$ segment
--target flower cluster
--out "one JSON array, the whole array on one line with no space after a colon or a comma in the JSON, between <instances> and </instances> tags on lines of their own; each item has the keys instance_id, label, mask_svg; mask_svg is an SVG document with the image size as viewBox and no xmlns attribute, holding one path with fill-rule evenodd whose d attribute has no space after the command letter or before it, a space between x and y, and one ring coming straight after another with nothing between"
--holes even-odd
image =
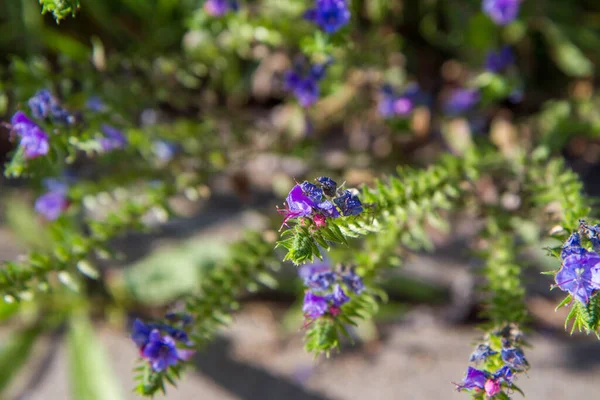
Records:
<instances>
[{"instance_id":1,"label":"flower cluster","mask_svg":"<svg viewBox=\"0 0 600 400\"><path fill-rule=\"evenodd\" d=\"M28 105L34 118L39 119L51 118L55 122L66 124L73 124L76 120L75 116L61 106L60 102L57 99L48 89L41 89L32 97L28 101Z\"/></svg>"},{"instance_id":2,"label":"flower cluster","mask_svg":"<svg viewBox=\"0 0 600 400\"><path fill-rule=\"evenodd\" d=\"M444 105L444 110L447 114L454 115L465 113L475 106L479 102L480 98L480 94L478 90L474 89L460 88L453 91L447 99Z\"/></svg>"},{"instance_id":3,"label":"flower cluster","mask_svg":"<svg viewBox=\"0 0 600 400\"><path fill-rule=\"evenodd\" d=\"M22 111L17 111L13 116L11 120L11 126L12 130L20 139L19 143L24 153L24 157L27 159L32 159L41 156L46 155L50 149L49 138L47 134Z\"/></svg>"},{"instance_id":4,"label":"flower cluster","mask_svg":"<svg viewBox=\"0 0 600 400\"><path fill-rule=\"evenodd\" d=\"M308 264L300 268L299 275L304 279L304 284L307 288L304 299L303 308L303 312L307 320L311 321L323 316L328 315L334 317L340 314L341 310L341 306L350 301L350 297L346 293L343 288L344 285L350 291L356 294L360 294L365 288L364 284L361 277L355 273L354 269L349 269L342 267L338 270L334 270L329 264L325 262Z\"/></svg>"},{"instance_id":5,"label":"flower cluster","mask_svg":"<svg viewBox=\"0 0 600 400\"><path fill-rule=\"evenodd\" d=\"M291 91L303 107L309 107L317 101L320 93L319 82L325 75L327 68L332 61L325 62L327 63L310 65L306 73L304 71L304 67L301 63L297 63L293 69L285 73L284 78L284 88L289 91Z\"/></svg>"},{"instance_id":6,"label":"flower cluster","mask_svg":"<svg viewBox=\"0 0 600 400\"><path fill-rule=\"evenodd\" d=\"M36 212L44 217L47 221L54 221L69 207L69 201L67 197L68 186L65 182L55 179L45 179L44 184L48 191L36 199L34 207Z\"/></svg>"},{"instance_id":7,"label":"flower cluster","mask_svg":"<svg viewBox=\"0 0 600 400\"><path fill-rule=\"evenodd\" d=\"M237 11L238 7L237 1L231 0L207 0L204 4L204 9L206 13L214 17L219 17L224 15L230 11Z\"/></svg>"},{"instance_id":8,"label":"flower cluster","mask_svg":"<svg viewBox=\"0 0 600 400\"><path fill-rule=\"evenodd\" d=\"M582 246L580 233L574 232L563 245L561 253L562 265L555 277L556 285L552 286L567 292L575 299L584 304L588 304L594 291L600 289L600 255L596 252L598 248L600 229L599 225L590 226L581 221L580 226L580 231L589 238L595 250L588 250Z\"/></svg>"},{"instance_id":9,"label":"flower cluster","mask_svg":"<svg viewBox=\"0 0 600 400\"><path fill-rule=\"evenodd\" d=\"M411 113L414 107L414 96L418 88L414 86L409 87L405 92L400 95L398 95L390 85L385 85L381 88L378 106L378 111L383 118L404 117Z\"/></svg>"},{"instance_id":10,"label":"flower cluster","mask_svg":"<svg viewBox=\"0 0 600 400\"><path fill-rule=\"evenodd\" d=\"M519 345L521 334L514 326L509 325L500 331L489 335L484 343L479 344L468 361L473 362L479 368L468 367L466 375L461 384L456 384L458 391L484 392L490 398L501 392L505 388L509 389L513 387L513 381L516 374L524 372L528 369L529 365Z\"/></svg>"},{"instance_id":11,"label":"flower cluster","mask_svg":"<svg viewBox=\"0 0 600 400\"><path fill-rule=\"evenodd\" d=\"M103 150L103 151L107 152L113 150L123 148L128 144L127 140L120 130L112 126L107 124L102 124L101 129L102 133L106 136L100 139L100 144Z\"/></svg>"},{"instance_id":12,"label":"flower cluster","mask_svg":"<svg viewBox=\"0 0 600 400\"><path fill-rule=\"evenodd\" d=\"M179 343L185 346L190 346L194 344L189 338L188 333L183 329L191 323L190 317L185 315L181 316L174 314L167 314L166 317L171 323L181 325L178 327L164 323L151 323L147 324L138 319L135 320L132 329L131 338L136 344L140 352L140 356L148 361L154 371L160 372L183 361L189 360L193 355L195 351L187 348L178 348L177 345Z\"/></svg>"},{"instance_id":13,"label":"flower cluster","mask_svg":"<svg viewBox=\"0 0 600 400\"><path fill-rule=\"evenodd\" d=\"M482 9L485 14L489 16L492 21L498 25L506 25L515 20L518 16L521 0L483 0L482 5Z\"/></svg>"},{"instance_id":14,"label":"flower cluster","mask_svg":"<svg viewBox=\"0 0 600 400\"><path fill-rule=\"evenodd\" d=\"M301 183L297 183L290 191L286 199L286 207L277 211L285 217L282 226L287 226L287 222L291 219L298 218L306 218L311 220L317 228L325 226L327 218L337 218L341 216L355 216L360 214L363 210L363 206L357 195L349 190L345 190L338 188L337 183L328 177L320 177L315 180L316 184L305 181Z\"/></svg>"},{"instance_id":15,"label":"flower cluster","mask_svg":"<svg viewBox=\"0 0 600 400\"><path fill-rule=\"evenodd\" d=\"M515 60L514 54L512 50L509 46L505 46L500 49L496 51L492 50L488 52L486 56L485 67L488 71L495 73L500 73L506 70L510 65L514 64Z\"/></svg>"},{"instance_id":16,"label":"flower cluster","mask_svg":"<svg viewBox=\"0 0 600 400\"><path fill-rule=\"evenodd\" d=\"M324 31L330 34L336 32L349 22L351 14L346 0L315 0L315 7L308 10L304 13L304 18L316 24Z\"/></svg>"}]
</instances>

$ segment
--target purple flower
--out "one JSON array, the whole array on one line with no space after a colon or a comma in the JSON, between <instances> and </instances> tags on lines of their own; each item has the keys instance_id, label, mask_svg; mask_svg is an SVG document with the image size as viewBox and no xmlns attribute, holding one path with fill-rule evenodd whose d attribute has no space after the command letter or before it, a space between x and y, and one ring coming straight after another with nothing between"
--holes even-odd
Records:
<instances>
[{"instance_id":1,"label":"purple flower","mask_svg":"<svg viewBox=\"0 0 600 400\"><path fill-rule=\"evenodd\" d=\"M514 374L512 370L509 366L504 366L497 370L493 377L495 380L499 381L503 381L509 384L509 385L512 384L512 379L514 378Z\"/></svg>"},{"instance_id":2,"label":"purple flower","mask_svg":"<svg viewBox=\"0 0 600 400\"><path fill-rule=\"evenodd\" d=\"M105 110L106 106L102 99L99 96L95 95L90 97L89 97L86 102L85 107L91 111L96 112L100 112Z\"/></svg>"},{"instance_id":3,"label":"purple flower","mask_svg":"<svg viewBox=\"0 0 600 400\"><path fill-rule=\"evenodd\" d=\"M315 185L306 181L304 181L304 182L300 184L303 194L310 198L314 203L318 203L322 202L323 196L323 190Z\"/></svg>"},{"instance_id":4,"label":"purple flower","mask_svg":"<svg viewBox=\"0 0 600 400\"><path fill-rule=\"evenodd\" d=\"M305 315L310 318L315 319L323 315L327 312L329 307L328 302L326 297L320 296L315 294L310 291L307 291L304 298L304 302L302 310Z\"/></svg>"},{"instance_id":5,"label":"purple flower","mask_svg":"<svg viewBox=\"0 0 600 400\"><path fill-rule=\"evenodd\" d=\"M132 332L130 336L131 338L141 350L149 341L150 334L157 326L150 324L146 324L140 320L136 319L133 324L132 328Z\"/></svg>"},{"instance_id":6,"label":"purple flower","mask_svg":"<svg viewBox=\"0 0 600 400\"><path fill-rule=\"evenodd\" d=\"M489 357L496 354L498 353L494 351L489 347L489 345L484 344L480 344L470 357L469 361L472 362L479 363L484 361Z\"/></svg>"},{"instance_id":7,"label":"purple flower","mask_svg":"<svg viewBox=\"0 0 600 400\"><path fill-rule=\"evenodd\" d=\"M413 97L408 92L401 96L398 96L394 91L392 87L388 85L384 85L381 90L380 99L378 105L378 110L381 116L385 118L390 118L394 116L405 116L411 112L414 107L414 103L411 97Z\"/></svg>"},{"instance_id":8,"label":"purple flower","mask_svg":"<svg viewBox=\"0 0 600 400\"><path fill-rule=\"evenodd\" d=\"M515 20L518 15L520 4L520 0L483 0L482 7L483 12L487 15L498 25L505 25Z\"/></svg>"},{"instance_id":9,"label":"purple flower","mask_svg":"<svg viewBox=\"0 0 600 400\"><path fill-rule=\"evenodd\" d=\"M495 73L499 73L505 70L509 66L513 64L515 60L512 50L509 46L506 46L501 49L496 51L489 51L486 57L485 66L487 70Z\"/></svg>"},{"instance_id":10,"label":"purple flower","mask_svg":"<svg viewBox=\"0 0 600 400\"><path fill-rule=\"evenodd\" d=\"M323 215L327 217L336 218L340 216L340 215L334 204L328 200L326 200L316 205L316 207Z\"/></svg>"},{"instance_id":11,"label":"purple flower","mask_svg":"<svg viewBox=\"0 0 600 400\"><path fill-rule=\"evenodd\" d=\"M300 185L296 184L289 193L286 199L286 209L277 211L284 215L283 226L290 219L300 217L309 216L312 214L315 203L308 197L304 193Z\"/></svg>"},{"instance_id":12,"label":"purple flower","mask_svg":"<svg viewBox=\"0 0 600 400\"><path fill-rule=\"evenodd\" d=\"M360 276L355 273L354 269L351 269L349 272L342 275L342 282L350 289L356 294L360 294L365 288L364 282Z\"/></svg>"},{"instance_id":13,"label":"purple flower","mask_svg":"<svg viewBox=\"0 0 600 400\"><path fill-rule=\"evenodd\" d=\"M193 345L194 343L189 337L187 333L183 330L166 324L157 325L157 328L164 332L169 336L176 340L189 346Z\"/></svg>"},{"instance_id":14,"label":"purple flower","mask_svg":"<svg viewBox=\"0 0 600 400\"><path fill-rule=\"evenodd\" d=\"M48 89L43 89L38 91L35 95L28 100L28 105L34 118L39 119L44 119L52 115L53 120L66 124L71 124L75 122L75 118L68 110L64 109Z\"/></svg>"},{"instance_id":15,"label":"purple flower","mask_svg":"<svg viewBox=\"0 0 600 400\"><path fill-rule=\"evenodd\" d=\"M355 216L360 214L363 210L362 204L358 198L358 196L352 194L349 190L345 190L339 197L334 199L333 201L337 207L339 207L341 211L344 216L354 215Z\"/></svg>"},{"instance_id":16,"label":"purple flower","mask_svg":"<svg viewBox=\"0 0 600 400\"><path fill-rule=\"evenodd\" d=\"M334 287L333 293L330 294L326 296L328 300L332 302L334 306L339 308L340 307L344 304L351 300L350 299L343 290L341 286L337 283Z\"/></svg>"},{"instance_id":17,"label":"purple flower","mask_svg":"<svg viewBox=\"0 0 600 400\"><path fill-rule=\"evenodd\" d=\"M227 0L207 0L204 5L204 9L206 13L214 17L219 17L224 15L230 11L237 11L238 7L237 1Z\"/></svg>"},{"instance_id":18,"label":"purple flower","mask_svg":"<svg viewBox=\"0 0 600 400\"><path fill-rule=\"evenodd\" d=\"M501 349L501 356L506 365L516 370L527 369L528 363L521 349L515 348L509 348L507 349Z\"/></svg>"},{"instance_id":19,"label":"purple flower","mask_svg":"<svg viewBox=\"0 0 600 400\"><path fill-rule=\"evenodd\" d=\"M34 205L35 211L43 216L46 220L53 221L57 219L69 206L69 202L66 196L66 193L61 191L51 191L37 198Z\"/></svg>"},{"instance_id":20,"label":"purple flower","mask_svg":"<svg viewBox=\"0 0 600 400\"><path fill-rule=\"evenodd\" d=\"M12 129L20 138L20 145L24 150L25 158L30 159L47 154L50 148L48 135L26 115L22 111L17 111L11 119Z\"/></svg>"},{"instance_id":21,"label":"purple flower","mask_svg":"<svg viewBox=\"0 0 600 400\"><path fill-rule=\"evenodd\" d=\"M314 23L326 32L331 34L337 31L349 22L351 14L346 0L315 0L315 7L308 10L304 13L304 18Z\"/></svg>"},{"instance_id":22,"label":"purple flower","mask_svg":"<svg viewBox=\"0 0 600 400\"><path fill-rule=\"evenodd\" d=\"M149 361L154 371L159 372L164 370L170 366L176 365L181 361L188 360L194 354L194 350L178 349L176 346L175 340L167 335L163 337L158 329L153 329L148 336L148 341L141 350L142 357Z\"/></svg>"},{"instance_id":23,"label":"purple flower","mask_svg":"<svg viewBox=\"0 0 600 400\"><path fill-rule=\"evenodd\" d=\"M109 151L122 148L127 145L127 140L119 129L107 124L102 124L101 129L105 136L104 138L100 139L100 143L104 151Z\"/></svg>"},{"instance_id":24,"label":"purple flower","mask_svg":"<svg viewBox=\"0 0 600 400\"><path fill-rule=\"evenodd\" d=\"M323 191L326 195L331 197L335 196L335 195L337 188L337 183L330 178L328 177L319 177L316 179Z\"/></svg>"},{"instance_id":25,"label":"purple flower","mask_svg":"<svg viewBox=\"0 0 600 400\"><path fill-rule=\"evenodd\" d=\"M318 82L324 77L327 68L331 62L331 60L323 64L317 64L310 66L306 75L302 74L302 65L296 65L293 70L287 71L284 75L284 88L289 91L291 91L303 107L308 107L313 104L318 100L320 93Z\"/></svg>"},{"instance_id":26,"label":"purple flower","mask_svg":"<svg viewBox=\"0 0 600 400\"><path fill-rule=\"evenodd\" d=\"M332 271L325 271L317 273L311 275L307 278L304 279L304 285L314 290L322 291L326 290L335 282L336 278L336 274Z\"/></svg>"},{"instance_id":27,"label":"purple flower","mask_svg":"<svg viewBox=\"0 0 600 400\"><path fill-rule=\"evenodd\" d=\"M454 115L463 113L469 110L479 102L480 98L479 92L475 89L467 89L464 88L460 89L456 89L452 92L450 96L446 101L444 107L445 112L448 114Z\"/></svg>"},{"instance_id":28,"label":"purple flower","mask_svg":"<svg viewBox=\"0 0 600 400\"><path fill-rule=\"evenodd\" d=\"M298 274L304 281L306 286L308 286L307 280L308 282L313 275L317 275L331 270L331 265L327 262L318 262L316 263L311 263L302 265L298 270Z\"/></svg>"},{"instance_id":29,"label":"purple flower","mask_svg":"<svg viewBox=\"0 0 600 400\"><path fill-rule=\"evenodd\" d=\"M555 277L556 284L561 290L569 292L572 296L583 304L587 304L592 293L596 289L600 288L600 269L598 265L600 262L600 256L592 251L585 254L571 254L564 259L562 267Z\"/></svg>"},{"instance_id":30,"label":"purple flower","mask_svg":"<svg viewBox=\"0 0 600 400\"><path fill-rule=\"evenodd\" d=\"M581 246L581 238L578 232L574 232L567 240L562 247L561 256L563 260L570 255L574 254L583 255L587 254L587 250Z\"/></svg>"},{"instance_id":31,"label":"purple flower","mask_svg":"<svg viewBox=\"0 0 600 400\"><path fill-rule=\"evenodd\" d=\"M485 384L488 378L488 374L486 372L476 369L472 367L468 367L465 378L463 379L463 383L460 385L457 384L457 391L476 389L484 389Z\"/></svg>"}]
</instances>

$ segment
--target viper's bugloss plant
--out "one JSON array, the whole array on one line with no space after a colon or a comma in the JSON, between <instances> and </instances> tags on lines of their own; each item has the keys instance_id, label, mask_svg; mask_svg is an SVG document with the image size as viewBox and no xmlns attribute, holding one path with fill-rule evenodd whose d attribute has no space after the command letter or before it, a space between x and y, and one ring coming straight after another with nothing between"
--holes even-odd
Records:
<instances>
[{"instance_id":1,"label":"viper's bugloss plant","mask_svg":"<svg viewBox=\"0 0 600 400\"><path fill-rule=\"evenodd\" d=\"M58 27L50 18L37 18L25 1L8 7L0 75L1 158L6 155L5 176L16 180L7 199L6 220L23 238L28 252L0 266L0 293L8 308L0 316L8 319L25 302L14 348L31 348L40 334L67 335L74 369L88 376L76 376L73 398L86 398L115 385L94 385L103 368L87 367L97 357L92 323L103 320L123 326L126 314L144 315L131 324L129 345L139 353L135 377L135 393L151 397L177 383L195 355L228 325L248 294L263 290L295 291L299 299L290 309L309 353L328 356L356 340L363 326L378 317L381 303L411 294L394 287L388 278L417 252L433 251L441 241L451 242L457 220L469 220L469 238L453 248L469 256L477 284L471 299L478 302L482 332L457 389L477 399L509 399L530 367L525 350L529 322L527 282L540 261L534 250L546 245L555 267L543 277L569 310L565 327L600 336L600 224L579 172L591 177L598 159L599 103L594 81L596 31L587 5L569 4L569 16L551 0L542 8L527 0L483 0L452 8L447 2L315 0L300 2L211 0L141 2L40 0L42 13L51 13L57 22L72 15L82 19ZM230 189L244 204L265 206L263 226L222 247L227 250L181 278L187 258L169 257L156 271L120 265L132 262L120 240L135 231L188 232L177 227L186 216L211 208L210 198ZM15 367L0 354L0 387L0 397ZM113 392L97 397L119 400Z\"/></svg>"}]
</instances>

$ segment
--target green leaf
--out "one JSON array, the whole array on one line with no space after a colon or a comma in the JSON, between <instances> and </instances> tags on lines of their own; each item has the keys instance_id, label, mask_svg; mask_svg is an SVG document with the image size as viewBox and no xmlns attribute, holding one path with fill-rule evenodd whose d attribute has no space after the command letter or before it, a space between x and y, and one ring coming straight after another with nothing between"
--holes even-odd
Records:
<instances>
[{"instance_id":1,"label":"green leaf","mask_svg":"<svg viewBox=\"0 0 600 400\"><path fill-rule=\"evenodd\" d=\"M40 327L32 327L13 333L9 338L0 351L0 393L4 391L15 375L17 374L29 357L32 349L41 331Z\"/></svg>"},{"instance_id":2,"label":"green leaf","mask_svg":"<svg viewBox=\"0 0 600 400\"><path fill-rule=\"evenodd\" d=\"M94 334L92 325L86 315L76 315L71 320L68 341L72 398L76 399L97 400L119 400L124 398L119 389L119 384L112 372L104 349L102 345Z\"/></svg>"},{"instance_id":3,"label":"green leaf","mask_svg":"<svg viewBox=\"0 0 600 400\"><path fill-rule=\"evenodd\" d=\"M573 77L585 77L593 75L594 65L582 52L563 32L561 28L548 20L544 24L542 30L549 45L551 54L558 67L566 74Z\"/></svg>"}]
</instances>

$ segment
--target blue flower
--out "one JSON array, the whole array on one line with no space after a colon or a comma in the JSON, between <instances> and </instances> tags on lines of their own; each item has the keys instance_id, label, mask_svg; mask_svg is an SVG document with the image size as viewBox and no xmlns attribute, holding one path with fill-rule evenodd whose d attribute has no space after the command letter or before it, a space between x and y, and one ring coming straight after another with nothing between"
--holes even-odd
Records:
<instances>
[{"instance_id":1,"label":"blue flower","mask_svg":"<svg viewBox=\"0 0 600 400\"><path fill-rule=\"evenodd\" d=\"M91 111L96 112L100 112L105 110L106 106L102 99L99 96L95 95L89 97L86 102L85 107Z\"/></svg>"},{"instance_id":2,"label":"blue flower","mask_svg":"<svg viewBox=\"0 0 600 400\"><path fill-rule=\"evenodd\" d=\"M350 297L346 295L342 288L338 283L334 287L333 293L330 294L326 296L327 299L332 302L334 306L339 308L340 307L344 304L350 301Z\"/></svg>"},{"instance_id":3,"label":"blue flower","mask_svg":"<svg viewBox=\"0 0 600 400\"><path fill-rule=\"evenodd\" d=\"M405 116L412 112L414 105L413 99L411 98L410 93L406 93L400 96L396 94L392 87L389 85L384 85L380 92L380 99L378 105L378 110L381 116L385 118L390 118L396 116Z\"/></svg>"},{"instance_id":4,"label":"blue flower","mask_svg":"<svg viewBox=\"0 0 600 400\"><path fill-rule=\"evenodd\" d=\"M313 200L306 196L303 191L301 186L297 183L290 191L286 199L286 209L282 210L278 210L278 212L284 215L283 226L290 219L300 217L304 217L312 215L313 209L316 206Z\"/></svg>"},{"instance_id":5,"label":"blue flower","mask_svg":"<svg viewBox=\"0 0 600 400\"><path fill-rule=\"evenodd\" d=\"M574 254L583 255L587 254L587 250L581 246L581 238L578 232L574 232L567 240L562 246L561 257L563 260L570 255Z\"/></svg>"},{"instance_id":6,"label":"blue flower","mask_svg":"<svg viewBox=\"0 0 600 400\"><path fill-rule=\"evenodd\" d=\"M304 18L318 25L321 29L330 34L337 31L349 22L351 14L346 0L315 0L315 7L308 10L304 13Z\"/></svg>"},{"instance_id":7,"label":"blue flower","mask_svg":"<svg viewBox=\"0 0 600 400\"><path fill-rule=\"evenodd\" d=\"M326 200L316 205L316 207L323 215L327 217L336 218L340 216L340 215L334 204L328 200Z\"/></svg>"},{"instance_id":8,"label":"blue flower","mask_svg":"<svg viewBox=\"0 0 600 400\"><path fill-rule=\"evenodd\" d=\"M505 70L515 62L514 55L512 49L508 46L506 46L501 49L497 51L489 51L486 57L485 66L487 70L495 73L499 73Z\"/></svg>"},{"instance_id":9,"label":"blue flower","mask_svg":"<svg viewBox=\"0 0 600 400\"><path fill-rule=\"evenodd\" d=\"M527 368L528 363L521 349L514 348L501 349L501 356L506 365L516 370L521 370Z\"/></svg>"},{"instance_id":10,"label":"blue flower","mask_svg":"<svg viewBox=\"0 0 600 400\"><path fill-rule=\"evenodd\" d=\"M320 262L305 264L301 266L298 270L298 274L304 281L306 286L308 286L308 281L310 281L312 276L320 274L326 272L331 271L331 266L328 262Z\"/></svg>"},{"instance_id":11,"label":"blue flower","mask_svg":"<svg viewBox=\"0 0 600 400\"><path fill-rule=\"evenodd\" d=\"M480 344L470 357L469 361L472 362L479 363L484 361L489 357L496 354L498 353L494 351L489 347L489 345L484 344Z\"/></svg>"},{"instance_id":12,"label":"blue flower","mask_svg":"<svg viewBox=\"0 0 600 400\"><path fill-rule=\"evenodd\" d=\"M156 326L151 324L146 324L140 320L136 319L133 324L132 328L132 332L130 336L131 338L136 344L139 348L143 348L149 341L150 334L152 330L156 329Z\"/></svg>"},{"instance_id":13,"label":"blue flower","mask_svg":"<svg viewBox=\"0 0 600 400\"><path fill-rule=\"evenodd\" d=\"M189 346L193 345L194 343L189 337L187 333L183 330L166 324L161 324L156 327L162 331L163 331L176 340Z\"/></svg>"},{"instance_id":14,"label":"blue flower","mask_svg":"<svg viewBox=\"0 0 600 400\"><path fill-rule=\"evenodd\" d=\"M102 124L101 129L105 137L100 139L100 143L104 151L109 151L122 148L128 144L127 140L120 130L112 126L107 124Z\"/></svg>"},{"instance_id":15,"label":"blue flower","mask_svg":"<svg viewBox=\"0 0 600 400\"><path fill-rule=\"evenodd\" d=\"M337 183L330 178L328 177L318 177L316 180L321 187L325 195L332 197L336 195L335 194L337 189Z\"/></svg>"},{"instance_id":16,"label":"blue flower","mask_svg":"<svg viewBox=\"0 0 600 400\"><path fill-rule=\"evenodd\" d=\"M593 291L600 288L600 256L594 252L588 252L585 254L571 254L564 259L562 266L555 278L556 284L561 290L569 292L572 296L583 304L587 304Z\"/></svg>"},{"instance_id":17,"label":"blue flower","mask_svg":"<svg viewBox=\"0 0 600 400\"><path fill-rule=\"evenodd\" d=\"M51 115L54 121L66 124L71 124L75 122L75 118L68 110L64 109L48 89L43 89L38 91L35 95L28 100L28 105L34 118L39 119L44 119Z\"/></svg>"},{"instance_id":18,"label":"blue flower","mask_svg":"<svg viewBox=\"0 0 600 400\"><path fill-rule=\"evenodd\" d=\"M342 282L350 289L356 294L360 294L365 288L364 282L360 276L355 273L354 269L350 269L349 272L342 275Z\"/></svg>"},{"instance_id":19,"label":"blue flower","mask_svg":"<svg viewBox=\"0 0 600 400\"><path fill-rule=\"evenodd\" d=\"M327 68L331 62L331 60L323 64L316 64L309 67L307 75L302 73L302 65L296 65L293 70L287 71L284 75L284 88L289 91L291 91L303 107L308 107L313 104L319 99L320 91L318 83L324 76Z\"/></svg>"},{"instance_id":20,"label":"blue flower","mask_svg":"<svg viewBox=\"0 0 600 400\"><path fill-rule=\"evenodd\" d=\"M335 282L336 278L336 274L332 271L322 271L324 272L319 272L311 275L304 279L304 285L312 289L322 291L326 290Z\"/></svg>"},{"instance_id":21,"label":"blue flower","mask_svg":"<svg viewBox=\"0 0 600 400\"><path fill-rule=\"evenodd\" d=\"M582 231L586 234L592 244L595 251L600 251L600 225L596 225L592 226L588 225L583 221L580 221L580 227Z\"/></svg>"},{"instance_id":22,"label":"blue flower","mask_svg":"<svg viewBox=\"0 0 600 400\"><path fill-rule=\"evenodd\" d=\"M141 350L142 357L149 361L154 371L159 372L164 370L170 366L176 365L181 361L186 361L194 354L194 350L178 349L174 339L167 335L163 337L158 329L153 329L148 336L148 341Z\"/></svg>"},{"instance_id":23,"label":"blue flower","mask_svg":"<svg viewBox=\"0 0 600 400\"><path fill-rule=\"evenodd\" d=\"M204 9L206 13L214 17L219 17L224 15L230 11L237 11L238 7L237 1L227 0L207 0L204 5Z\"/></svg>"},{"instance_id":24,"label":"blue flower","mask_svg":"<svg viewBox=\"0 0 600 400\"><path fill-rule=\"evenodd\" d=\"M52 221L56 220L69 206L69 202L66 196L66 192L60 191L51 191L41 196L36 199L34 207L35 211L47 220Z\"/></svg>"},{"instance_id":25,"label":"blue flower","mask_svg":"<svg viewBox=\"0 0 600 400\"><path fill-rule=\"evenodd\" d=\"M50 148L48 135L26 115L22 111L17 111L13 116L11 120L12 129L20 138L20 145L24 150L24 154L25 158L30 159L45 155L48 153Z\"/></svg>"},{"instance_id":26,"label":"blue flower","mask_svg":"<svg viewBox=\"0 0 600 400\"><path fill-rule=\"evenodd\" d=\"M315 203L319 203L322 202L323 196L323 190L315 185L306 181L304 181L304 182L300 184L303 194L309 198Z\"/></svg>"},{"instance_id":27,"label":"blue flower","mask_svg":"<svg viewBox=\"0 0 600 400\"><path fill-rule=\"evenodd\" d=\"M457 383L457 391L476 389L484 389L485 384L488 378L488 374L484 371L476 369L472 367L468 367L465 378L463 380L462 384L458 385Z\"/></svg>"},{"instance_id":28,"label":"blue flower","mask_svg":"<svg viewBox=\"0 0 600 400\"><path fill-rule=\"evenodd\" d=\"M518 16L520 4L520 0L483 0L482 7L483 12L487 15L498 25L505 25L515 20Z\"/></svg>"},{"instance_id":29,"label":"blue flower","mask_svg":"<svg viewBox=\"0 0 600 400\"><path fill-rule=\"evenodd\" d=\"M328 301L326 297L317 295L311 292L312 291L307 291L304 298L303 311L304 315L312 319L315 319L323 315L328 312L329 306Z\"/></svg>"},{"instance_id":30,"label":"blue flower","mask_svg":"<svg viewBox=\"0 0 600 400\"><path fill-rule=\"evenodd\" d=\"M494 373L493 378L498 381L503 381L509 384L511 384L514 377L514 374L512 370L509 366L503 366Z\"/></svg>"},{"instance_id":31,"label":"blue flower","mask_svg":"<svg viewBox=\"0 0 600 400\"><path fill-rule=\"evenodd\" d=\"M354 215L355 216L360 214L363 210L362 204L358 198L358 196L352 194L349 190L345 190L341 195L333 200L336 206L339 207L341 211L344 216Z\"/></svg>"},{"instance_id":32,"label":"blue flower","mask_svg":"<svg viewBox=\"0 0 600 400\"><path fill-rule=\"evenodd\" d=\"M468 111L479 102L480 98L479 92L475 89L466 89L456 89L452 92L450 96L446 101L444 107L445 113L453 115L460 114Z\"/></svg>"}]
</instances>

